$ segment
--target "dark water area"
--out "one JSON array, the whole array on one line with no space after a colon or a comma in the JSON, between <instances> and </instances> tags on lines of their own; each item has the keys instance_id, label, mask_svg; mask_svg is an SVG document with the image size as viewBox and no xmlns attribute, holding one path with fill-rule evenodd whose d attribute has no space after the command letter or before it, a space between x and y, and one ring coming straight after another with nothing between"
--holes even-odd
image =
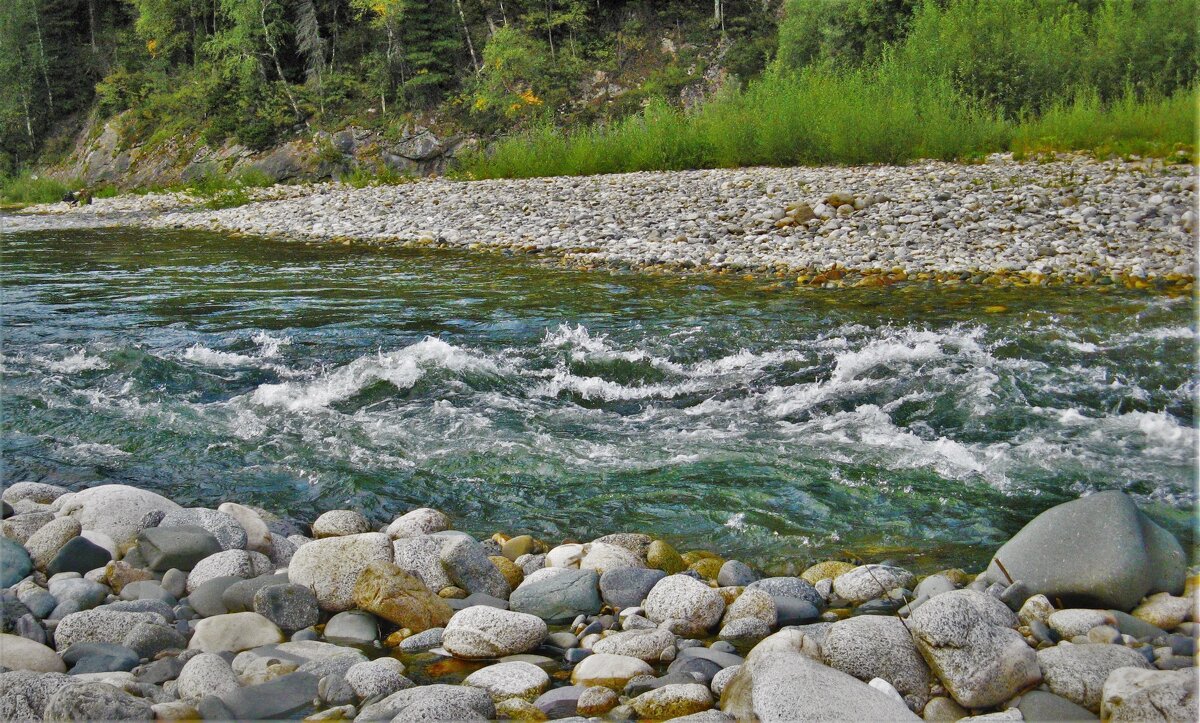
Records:
<instances>
[{"instance_id":1,"label":"dark water area","mask_svg":"<svg viewBox=\"0 0 1200 723\"><path fill-rule=\"evenodd\" d=\"M707 548L782 573L824 558L892 559L919 570L982 565L992 550L1042 509L1097 489L1124 489L1189 547L1194 539L1196 425L1195 318L1191 299L1092 289L929 288L914 284L881 289L822 291L764 288L764 282L587 273L549 268L507 257L440 251L321 246L192 232L78 230L1 235L3 299L3 482L44 481L79 488L112 481L153 489L186 505L257 504L307 522L326 509L354 507L381 523L415 506L437 506L475 535L530 532L552 542L643 530L688 549Z\"/></svg>"}]
</instances>

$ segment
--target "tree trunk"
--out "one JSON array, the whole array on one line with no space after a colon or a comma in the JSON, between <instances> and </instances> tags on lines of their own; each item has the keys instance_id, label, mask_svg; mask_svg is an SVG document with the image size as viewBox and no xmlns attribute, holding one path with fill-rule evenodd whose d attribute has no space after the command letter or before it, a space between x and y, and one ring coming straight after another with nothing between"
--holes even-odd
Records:
<instances>
[{"instance_id":1,"label":"tree trunk","mask_svg":"<svg viewBox=\"0 0 1200 723\"><path fill-rule=\"evenodd\" d=\"M264 33L264 37L268 45L275 68L284 88L286 94L297 118L301 119L302 115L293 95L288 82L279 61L277 48L273 40L265 17L267 5L265 0L259 0L260 8L260 20Z\"/></svg>"},{"instance_id":2,"label":"tree trunk","mask_svg":"<svg viewBox=\"0 0 1200 723\"><path fill-rule=\"evenodd\" d=\"M469 30L465 17L463 6L461 0L455 0L465 37L475 73L478 74L481 70L473 45L472 39Z\"/></svg>"},{"instance_id":3,"label":"tree trunk","mask_svg":"<svg viewBox=\"0 0 1200 723\"><path fill-rule=\"evenodd\" d=\"M32 16L34 20L38 43L41 63L41 69L47 92L47 102L48 111L53 115L54 107L54 96L48 73L48 66L40 23L39 11L35 2L30 0L30 5L33 11Z\"/></svg>"}]
</instances>

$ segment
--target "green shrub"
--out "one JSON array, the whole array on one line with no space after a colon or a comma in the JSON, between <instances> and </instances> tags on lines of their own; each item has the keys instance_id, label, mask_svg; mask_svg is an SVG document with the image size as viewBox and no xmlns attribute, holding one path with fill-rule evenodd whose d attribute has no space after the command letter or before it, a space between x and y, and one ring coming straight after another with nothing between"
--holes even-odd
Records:
<instances>
[{"instance_id":1,"label":"green shrub","mask_svg":"<svg viewBox=\"0 0 1200 723\"><path fill-rule=\"evenodd\" d=\"M79 183L64 183L56 179L38 175L26 171L14 177L6 179L0 179L0 201L12 204L29 204L52 203L61 201L65 194L80 187Z\"/></svg>"}]
</instances>

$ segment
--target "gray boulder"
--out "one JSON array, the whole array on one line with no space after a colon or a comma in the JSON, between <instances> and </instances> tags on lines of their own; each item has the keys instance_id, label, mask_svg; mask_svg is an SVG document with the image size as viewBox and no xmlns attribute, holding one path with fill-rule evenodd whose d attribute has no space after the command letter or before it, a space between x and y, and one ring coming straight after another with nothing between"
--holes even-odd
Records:
<instances>
[{"instance_id":1,"label":"gray boulder","mask_svg":"<svg viewBox=\"0 0 1200 723\"><path fill-rule=\"evenodd\" d=\"M151 702L133 696L108 684L96 682L89 682L62 687L50 697L41 716L47 720L152 720L156 717L151 708Z\"/></svg>"},{"instance_id":2,"label":"gray boulder","mask_svg":"<svg viewBox=\"0 0 1200 723\"><path fill-rule=\"evenodd\" d=\"M984 708L1000 704L1042 681L1037 658L1021 635L1013 629L1017 622L1016 615L996 597L965 589L941 594L929 600L911 614L909 624L921 655L957 702L967 708Z\"/></svg>"},{"instance_id":3,"label":"gray boulder","mask_svg":"<svg viewBox=\"0 0 1200 723\"><path fill-rule=\"evenodd\" d=\"M1067 699L1095 713L1100 711L1103 688L1111 672L1121 668L1152 669L1152 667L1143 656L1136 651L1123 645L1105 644L1090 644L1076 645L1065 643L1036 652L1037 661L1050 691Z\"/></svg>"},{"instance_id":4,"label":"gray boulder","mask_svg":"<svg viewBox=\"0 0 1200 723\"><path fill-rule=\"evenodd\" d=\"M230 514L207 508L184 508L167 513L156 527L165 529L176 528L181 526L202 529L215 537L223 550L246 549L248 540L245 530L235 517Z\"/></svg>"},{"instance_id":5,"label":"gray boulder","mask_svg":"<svg viewBox=\"0 0 1200 723\"><path fill-rule=\"evenodd\" d=\"M616 608L634 607L641 604L655 584L667 574L662 570L646 568L621 568L606 571L600 577L598 585L603 602Z\"/></svg>"},{"instance_id":6,"label":"gray boulder","mask_svg":"<svg viewBox=\"0 0 1200 723\"><path fill-rule=\"evenodd\" d=\"M60 673L17 670L0 673L0 720L39 720L51 696L57 691L65 686L78 684L78 680Z\"/></svg>"},{"instance_id":7,"label":"gray boulder","mask_svg":"<svg viewBox=\"0 0 1200 723\"><path fill-rule=\"evenodd\" d=\"M1025 582L1033 592L1061 599L1068 605L1129 610L1148 594L1165 591L1177 596L1182 590L1186 573L1186 557L1178 541L1141 512L1127 494L1116 490L1094 494L1050 508L1036 517L997 551L985 575L989 582L1009 582L996 561L1000 561L1011 577Z\"/></svg>"},{"instance_id":8,"label":"gray boulder","mask_svg":"<svg viewBox=\"0 0 1200 723\"><path fill-rule=\"evenodd\" d=\"M597 586L600 579L595 570L577 570L562 568L547 568L528 577L512 593L509 599L510 610L531 614L550 622L568 622L581 614L590 615L598 613L601 607L601 601Z\"/></svg>"},{"instance_id":9,"label":"gray boulder","mask_svg":"<svg viewBox=\"0 0 1200 723\"><path fill-rule=\"evenodd\" d=\"M399 721L422 720L428 721L451 720L489 720L497 717L491 695L485 690L469 686L436 684L401 690L376 703L365 706L355 720L359 723L370 721Z\"/></svg>"},{"instance_id":10,"label":"gray boulder","mask_svg":"<svg viewBox=\"0 0 1200 723\"><path fill-rule=\"evenodd\" d=\"M503 575L491 561L481 545L468 536L448 538L443 544L440 551L440 559L454 584L471 593L481 592L502 599L508 599L512 589Z\"/></svg>"},{"instance_id":11,"label":"gray boulder","mask_svg":"<svg viewBox=\"0 0 1200 723\"><path fill-rule=\"evenodd\" d=\"M819 610L825 607L825 600L812 584L800 577L775 577L761 579L748 584L747 589L760 589L765 591L773 597L780 597L798 599L809 603Z\"/></svg>"},{"instance_id":12,"label":"gray boulder","mask_svg":"<svg viewBox=\"0 0 1200 723\"><path fill-rule=\"evenodd\" d=\"M315 593L307 587L293 584L282 584L263 587L254 594L253 610L272 621L284 631L293 632L314 625L319 621L320 611Z\"/></svg>"},{"instance_id":13,"label":"gray boulder","mask_svg":"<svg viewBox=\"0 0 1200 723\"><path fill-rule=\"evenodd\" d=\"M1072 702L1056 694L1040 690L1031 690L1008 704L1009 708L1014 708L1020 711L1024 720L1033 723L1053 723L1073 721L1086 721L1099 720L1096 715Z\"/></svg>"},{"instance_id":14,"label":"gray boulder","mask_svg":"<svg viewBox=\"0 0 1200 723\"><path fill-rule=\"evenodd\" d=\"M1200 719L1197 703L1197 680L1193 670L1171 671L1151 671L1134 667L1117 669L1110 673L1102 688L1101 717L1108 721L1194 721Z\"/></svg>"},{"instance_id":15,"label":"gray boulder","mask_svg":"<svg viewBox=\"0 0 1200 723\"><path fill-rule=\"evenodd\" d=\"M139 550L149 569L162 572L174 569L189 571L202 560L218 553L224 549L216 537L204 529L197 526L178 526L146 528L139 533Z\"/></svg>"},{"instance_id":16,"label":"gray boulder","mask_svg":"<svg viewBox=\"0 0 1200 723\"><path fill-rule=\"evenodd\" d=\"M921 711L928 700L930 671L903 622L899 618L880 616L859 616L835 622L828 632L822 646L826 664L866 682L878 677L886 680L902 695L910 710Z\"/></svg>"},{"instance_id":17,"label":"gray boulder","mask_svg":"<svg viewBox=\"0 0 1200 723\"><path fill-rule=\"evenodd\" d=\"M765 652L750 657L725 685L721 698L721 711L739 720L825 721L829 720L896 721L916 721L920 720L902 703L851 676L823 665L799 653Z\"/></svg>"},{"instance_id":18,"label":"gray boulder","mask_svg":"<svg viewBox=\"0 0 1200 723\"><path fill-rule=\"evenodd\" d=\"M22 545L11 539L0 537L0 587L6 588L14 585L30 574L33 568L32 561L29 554Z\"/></svg>"}]
</instances>

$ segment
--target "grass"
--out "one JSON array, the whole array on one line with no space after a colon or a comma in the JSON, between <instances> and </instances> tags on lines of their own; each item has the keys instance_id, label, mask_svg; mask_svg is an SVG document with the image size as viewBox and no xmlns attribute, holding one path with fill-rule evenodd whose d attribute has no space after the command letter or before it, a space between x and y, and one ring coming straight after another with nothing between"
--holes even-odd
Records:
<instances>
[{"instance_id":1,"label":"grass","mask_svg":"<svg viewBox=\"0 0 1200 723\"><path fill-rule=\"evenodd\" d=\"M1085 151L1100 155L1190 155L1194 152L1197 90L1185 89L1165 98L1152 95L1139 99L1131 89L1111 103L1103 103L1094 90L1080 90L1070 99L1054 103L1041 116L1010 120L957 93L948 82L917 82L889 66L848 71L816 66L791 76L769 76L742 92L726 93L691 113L659 103L622 122L571 131L542 127L503 140L464 159L462 169L472 178L512 178L694 168L836 164L902 163L918 159L968 160L994 152L1013 151L1017 156L1052 151Z\"/></svg>"},{"instance_id":2,"label":"grass","mask_svg":"<svg viewBox=\"0 0 1200 723\"><path fill-rule=\"evenodd\" d=\"M25 205L57 202L62 200L65 194L79 188L81 184L77 183L65 183L59 180L42 176L26 171L14 177L0 180L0 200L7 204L18 205Z\"/></svg>"}]
</instances>

